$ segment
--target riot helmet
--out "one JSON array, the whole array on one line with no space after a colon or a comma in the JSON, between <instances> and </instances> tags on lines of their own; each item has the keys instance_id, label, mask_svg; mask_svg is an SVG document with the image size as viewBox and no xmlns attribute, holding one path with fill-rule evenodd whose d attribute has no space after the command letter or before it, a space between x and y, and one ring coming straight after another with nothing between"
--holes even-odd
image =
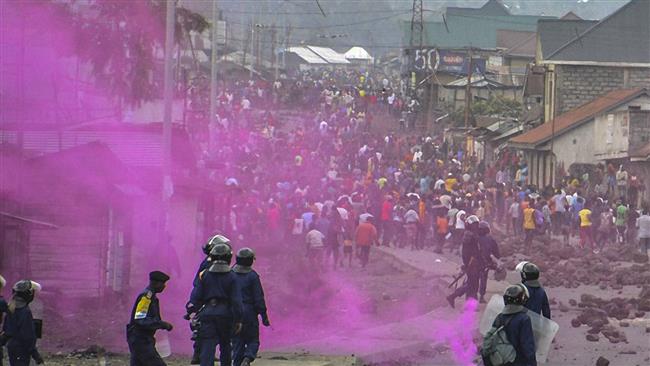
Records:
<instances>
[{"instance_id":1,"label":"riot helmet","mask_svg":"<svg viewBox=\"0 0 650 366\"><path fill-rule=\"evenodd\" d=\"M16 282L12 288L12 293L15 298L19 298L23 300L27 303L33 302L35 291L32 281L28 280L21 280Z\"/></svg>"},{"instance_id":2,"label":"riot helmet","mask_svg":"<svg viewBox=\"0 0 650 366\"><path fill-rule=\"evenodd\" d=\"M475 233L478 231L479 227L479 222L480 222L479 218L475 215L470 215L465 219L466 227L469 230Z\"/></svg>"},{"instance_id":3,"label":"riot helmet","mask_svg":"<svg viewBox=\"0 0 650 366\"><path fill-rule=\"evenodd\" d=\"M230 239L222 235L218 234L219 235L214 235L208 239L208 241L204 244L202 248L203 252L207 255L210 255L212 248L217 244L225 244L231 247L232 247Z\"/></svg>"},{"instance_id":4,"label":"riot helmet","mask_svg":"<svg viewBox=\"0 0 650 366\"><path fill-rule=\"evenodd\" d=\"M539 279L540 271L538 266L530 262L526 262L521 268L520 270L520 274L523 282L528 281L534 280L538 280Z\"/></svg>"},{"instance_id":5,"label":"riot helmet","mask_svg":"<svg viewBox=\"0 0 650 366\"><path fill-rule=\"evenodd\" d=\"M236 264L240 266L244 266L248 267L252 266L255 259L255 254L253 250L249 248L242 248L237 252L236 259Z\"/></svg>"},{"instance_id":6,"label":"riot helmet","mask_svg":"<svg viewBox=\"0 0 650 366\"><path fill-rule=\"evenodd\" d=\"M481 220L479 223L479 233L483 235L486 235L490 233L490 226L488 222Z\"/></svg>"},{"instance_id":7,"label":"riot helmet","mask_svg":"<svg viewBox=\"0 0 650 366\"><path fill-rule=\"evenodd\" d=\"M211 260L215 263L226 264L230 264L232 257L232 251L231 247L227 244L223 243L219 243L214 245L210 252L210 256Z\"/></svg>"},{"instance_id":8,"label":"riot helmet","mask_svg":"<svg viewBox=\"0 0 650 366\"><path fill-rule=\"evenodd\" d=\"M529 296L527 288L524 285L519 284L513 285L508 287L505 291L503 297L505 305L523 305L528 301Z\"/></svg>"}]
</instances>

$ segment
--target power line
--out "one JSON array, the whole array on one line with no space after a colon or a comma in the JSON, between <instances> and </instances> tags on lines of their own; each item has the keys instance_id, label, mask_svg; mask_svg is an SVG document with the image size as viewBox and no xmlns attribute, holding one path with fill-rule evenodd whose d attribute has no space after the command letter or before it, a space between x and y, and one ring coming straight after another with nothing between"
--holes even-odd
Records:
<instances>
[{"instance_id":1,"label":"power line","mask_svg":"<svg viewBox=\"0 0 650 366\"><path fill-rule=\"evenodd\" d=\"M333 44L335 45L327 44L317 44L310 42L305 42L304 46L305 45L320 47L352 47L359 46L359 44ZM377 48L398 49L402 49L405 47L402 45L389 45L364 45L364 47L369 48ZM228 41L232 41L239 42L246 41L240 38L232 37L228 37ZM262 39L260 42L265 45L269 45L273 43ZM301 46L300 44L296 46Z\"/></svg>"},{"instance_id":2,"label":"power line","mask_svg":"<svg viewBox=\"0 0 650 366\"><path fill-rule=\"evenodd\" d=\"M398 10L369 10L347 11L337 11L327 12L328 15L341 15L348 14L352 15L359 14L394 14L400 12L407 12L410 10L404 9L400 9ZM318 15L323 16L320 12L279 12L274 11L270 12L266 12L260 13L263 15ZM246 14L258 14L253 11L229 10L223 13Z\"/></svg>"},{"instance_id":3,"label":"power line","mask_svg":"<svg viewBox=\"0 0 650 366\"><path fill-rule=\"evenodd\" d=\"M410 11L404 12L393 14L388 16L369 19L352 23L344 24L325 25L319 26L292 26L292 29L319 29L340 27L344 27L365 24L388 19L409 13ZM230 23L234 24L243 25L247 25L242 23L233 21L229 21ZM266 28L280 28L280 26L269 26Z\"/></svg>"}]
</instances>

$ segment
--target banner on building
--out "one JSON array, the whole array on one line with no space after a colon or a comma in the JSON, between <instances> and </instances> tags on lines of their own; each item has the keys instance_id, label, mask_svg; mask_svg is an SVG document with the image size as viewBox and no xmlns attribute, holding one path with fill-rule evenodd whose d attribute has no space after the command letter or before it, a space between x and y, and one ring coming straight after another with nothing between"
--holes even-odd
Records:
<instances>
[{"instance_id":1,"label":"banner on building","mask_svg":"<svg viewBox=\"0 0 650 366\"><path fill-rule=\"evenodd\" d=\"M467 52L463 52L446 50L442 50L434 48L424 48L422 49L413 49L407 50L407 55L408 69L421 75L427 74L433 72L444 72L462 75L468 75L470 59ZM472 60L472 72L478 74L484 74L486 67L486 60L475 56Z\"/></svg>"}]
</instances>

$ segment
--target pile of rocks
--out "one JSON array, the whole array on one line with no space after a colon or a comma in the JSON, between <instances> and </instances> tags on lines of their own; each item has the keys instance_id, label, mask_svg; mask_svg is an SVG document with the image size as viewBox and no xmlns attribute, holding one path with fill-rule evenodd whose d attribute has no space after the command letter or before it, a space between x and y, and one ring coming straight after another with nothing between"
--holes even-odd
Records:
<instances>
[{"instance_id":1,"label":"pile of rocks","mask_svg":"<svg viewBox=\"0 0 650 366\"><path fill-rule=\"evenodd\" d=\"M639 259L646 258L635 249L630 247L618 248L609 247L598 254L553 241L547 243L535 239L530 257L538 266L543 273L543 285L553 287L577 288L581 285L591 285L598 286L604 290L609 288L620 291L624 286L650 284L650 264ZM513 269L517 263L525 258L516 253L526 253L520 239L508 237L503 239L500 248L506 268Z\"/></svg>"},{"instance_id":2,"label":"pile of rocks","mask_svg":"<svg viewBox=\"0 0 650 366\"><path fill-rule=\"evenodd\" d=\"M627 339L625 333L609 321L616 318L619 327L629 327L628 319L643 318L648 310L646 306L650 304L650 286L645 286L640 293L638 298L613 298L605 300L592 295L586 294L581 295L580 302L572 301L571 304L576 304L579 308L583 309L579 315L570 321L573 327L578 327L585 325L590 328L587 332L586 339L589 341L599 341L599 333L612 343L627 343Z\"/></svg>"}]
</instances>

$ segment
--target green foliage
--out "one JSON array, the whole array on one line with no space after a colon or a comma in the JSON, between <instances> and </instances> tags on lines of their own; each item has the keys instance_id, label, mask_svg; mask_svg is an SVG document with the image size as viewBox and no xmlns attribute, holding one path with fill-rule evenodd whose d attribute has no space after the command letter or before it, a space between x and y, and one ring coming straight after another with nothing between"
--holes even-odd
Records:
<instances>
[{"instance_id":1,"label":"green foliage","mask_svg":"<svg viewBox=\"0 0 650 366\"><path fill-rule=\"evenodd\" d=\"M493 95L488 100L478 100L473 102L470 107L470 118L478 116L493 116L506 118L519 119L521 115L523 106L521 102ZM464 123L464 108L460 108L450 112L450 116L455 126L462 126ZM447 110L451 110L451 105L447 105Z\"/></svg>"},{"instance_id":2,"label":"green foliage","mask_svg":"<svg viewBox=\"0 0 650 366\"><path fill-rule=\"evenodd\" d=\"M98 83L127 105L134 106L160 97L162 89L162 56L164 52L166 4L165 0L140 0L127 3L113 0L95 0L86 8L70 13L70 20L74 27L76 53L81 59L91 65L94 77ZM210 24L200 15L184 8L176 8L175 42L178 44L187 38L190 31L203 32Z\"/></svg>"},{"instance_id":3,"label":"green foliage","mask_svg":"<svg viewBox=\"0 0 650 366\"><path fill-rule=\"evenodd\" d=\"M483 100L475 101L471 106L471 111L474 116L497 116L518 119L521 113L523 107L519 101L498 96L492 96L487 100Z\"/></svg>"}]
</instances>

